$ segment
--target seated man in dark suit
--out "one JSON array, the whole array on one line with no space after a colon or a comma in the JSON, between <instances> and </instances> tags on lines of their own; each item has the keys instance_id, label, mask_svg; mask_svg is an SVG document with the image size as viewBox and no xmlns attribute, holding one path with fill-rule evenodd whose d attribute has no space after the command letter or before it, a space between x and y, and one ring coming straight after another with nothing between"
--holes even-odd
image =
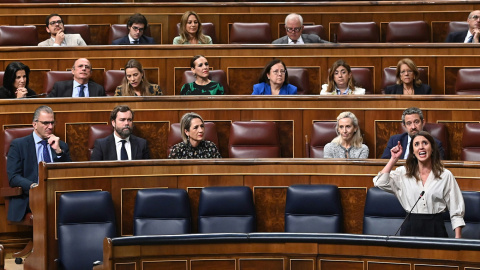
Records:
<instances>
[{"instance_id":1,"label":"seated man in dark suit","mask_svg":"<svg viewBox=\"0 0 480 270\"><path fill-rule=\"evenodd\" d=\"M13 140L9 149L7 163L7 172L9 183L11 187L22 187L23 194L15 197L11 197L9 207L7 220L17 222L21 221L27 212L29 212L29 190L38 185L38 163L43 161L48 163L53 162L64 162L71 161L68 145L53 134L54 125L55 123L53 110L47 106L41 106L34 111L33 122L34 132L30 135Z\"/></svg>"},{"instance_id":2,"label":"seated man in dark suit","mask_svg":"<svg viewBox=\"0 0 480 270\"><path fill-rule=\"evenodd\" d=\"M467 20L469 27L468 31L458 31L449 33L445 41L445 42L456 43L479 43L480 33L480 10L475 10L470 13Z\"/></svg>"},{"instance_id":3,"label":"seated man in dark suit","mask_svg":"<svg viewBox=\"0 0 480 270\"><path fill-rule=\"evenodd\" d=\"M132 15L129 19L127 23L128 35L121 38L117 39L112 42L112 45L122 45L151 44L155 44L154 39L150 37L143 35L145 30L148 25L147 19L141 14L137 13L137 14Z\"/></svg>"},{"instance_id":4,"label":"seated man in dark suit","mask_svg":"<svg viewBox=\"0 0 480 270\"><path fill-rule=\"evenodd\" d=\"M76 60L72 68L73 80L65 81L60 81L55 83L52 90L48 95L48 97L87 97L104 96L106 95L103 86L89 80L91 76L91 70L92 68L88 59L85 58L81 58Z\"/></svg>"},{"instance_id":5,"label":"seated man in dark suit","mask_svg":"<svg viewBox=\"0 0 480 270\"><path fill-rule=\"evenodd\" d=\"M304 28L303 24L303 20L302 16L298 14L293 13L286 16L285 22L285 27L287 35L273 41L272 44L295 44L318 43L329 43L329 42L321 39L318 35L312 34L302 34Z\"/></svg>"},{"instance_id":6,"label":"seated man in dark suit","mask_svg":"<svg viewBox=\"0 0 480 270\"><path fill-rule=\"evenodd\" d=\"M387 146L381 158L384 159L391 159L391 154L390 150L394 147L398 145L398 142L400 142L404 151L402 155L401 159L407 159L409 152L409 146L411 142L411 137L423 130L425 123L423 113L420 109L415 107L412 107L405 110L402 115L402 124L405 129L407 129L407 132L391 136L387 144ZM445 158L445 152L443 148L442 144L438 139L434 138L438 146L442 160Z\"/></svg>"},{"instance_id":7,"label":"seated man in dark suit","mask_svg":"<svg viewBox=\"0 0 480 270\"><path fill-rule=\"evenodd\" d=\"M94 144L94 148L91 157L91 161L112 160L132 160L149 159L149 152L146 140L142 138L132 135L134 113L127 105L119 105L113 109L110 116L110 120L114 130L113 134L101 139L97 139Z\"/></svg>"}]
</instances>

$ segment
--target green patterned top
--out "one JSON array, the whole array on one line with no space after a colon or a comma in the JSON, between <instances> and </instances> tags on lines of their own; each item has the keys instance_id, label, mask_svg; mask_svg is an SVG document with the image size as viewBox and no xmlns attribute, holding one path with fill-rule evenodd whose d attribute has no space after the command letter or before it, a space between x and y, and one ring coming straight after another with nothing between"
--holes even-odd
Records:
<instances>
[{"instance_id":1,"label":"green patterned top","mask_svg":"<svg viewBox=\"0 0 480 270\"><path fill-rule=\"evenodd\" d=\"M219 83L212 80L209 84L205 85L199 85L194 82L190 83L188 83L182 86L180 94L183 95L222 95L224 94L224 90L223 86Z\"/></svg>"}]
</instances>

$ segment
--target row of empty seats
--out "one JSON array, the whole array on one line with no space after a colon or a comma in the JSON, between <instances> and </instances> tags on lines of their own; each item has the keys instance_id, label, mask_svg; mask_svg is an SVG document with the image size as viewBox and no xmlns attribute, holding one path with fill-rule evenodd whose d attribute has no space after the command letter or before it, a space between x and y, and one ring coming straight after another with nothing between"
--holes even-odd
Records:
<instances>
[{"instance_id":1,"label":"row of empty seats","mask_svg":"<svg viewBox=\"0 0 480 270\"><path fill-rule=\"evenodd\" d=\"M430 42L429 25L424 21L407 21L403 22L389 22L386 29L385 43L421 43ZM269 44L273 41L271 28L269 23L244 23L238 22L229 25L229 44ZM374 22L343 22L339 24L336 34L334 42L343 43L377 43L381 41L379 26ZM31 25L29 26L0 26L0 46L35 46L39 43L37 27ZM87 44L91 44L91 37L89 25L85 24L65 24L65 33L79 33ZM114 24L110 27L107 45L111 44L113 40L127 35L128 31L125 24ZM326 40L326 34L322 25L305 25L304 33L311 34L315 34ZM214 23L207 22L202 24L204 33L212 38L213 44L217 43L217 38ZM456 21L449 24L449 32L467 30L469 25L465 22L460 22ZM151 36L150 29L147 27L144 35ZM179 24L177 24L177 36L179 31Z\"/></svg>"},{"instance_id":2,"label":"row of empty seats","mask_svg":"<svg viewBox=\"0 0 480 270\"><path fill-rule=\"evenodd\" d=\"M58 226L59 264L62 269L88 269L94 261L102 260L103 252L102 242L105 237L115 237L116 233L115 212L110 194L104 191L80 192L65 193L60 196L57 220ZM287 188L285 212L285 232L294 233L342 233L343 214L338 187L333 185L294 185ZM256 216L252 192L248 186L231 186L229 187L204 187L200 193L198 213L198 233L248 233L255 232ZM134 215L134 235L166 235L191 233L191 212L188 194L184 189L145 189L137 192ZM363 233L375 235L395 235L397 229L401 226L406 214L395 196L376 188L370 188L367 193L364 215ZM462 232L462 238L480 239L480 192L462 191L466 206L465 217L466 226ZM445 225L450 237L454 237L448 212L444 213Z\"/></svg>"},{"instance_id":3,"label":"row of empty seats","mask_svg":"<svg viewBox=\"0 0 480 270\"><path fill-rule=\"evenodd\" d=\"M456 94L463 95L479 95L480 93L480 68L463 68L458 70L455 88ZM289 83L296 86L298 89L297 93L301 95L310 94L319 94L317 93L310 93L310 84L309 80L308 69L298 67L288 68ZM352 67L351 69L358 86L365 88L367 94L374 94L373 74L371 68L359 67ZM125 75L124 70L109 70L104 72L103 79L103 86L106 92L107 96L113 96L117 86L121 85L123 79ZM43 93L48 94L53 88L54 83L58 81L69 80L73 78L71 71L48 71L44 78ZM396 83L396 67L388 67L383 70L381 86L382 92L388 86ZM230 94L230 89L226 75L223 70L211 70L209 78L220 83L224 86L225 94ZM183 73L181 85L195 81L195 78L192 72L188 70ZM422 82L428 84L428 71L424 68L419 68L420 78ZM0 87L3 83L4 72L0 71Z\"/></svg>"}]
</instances>

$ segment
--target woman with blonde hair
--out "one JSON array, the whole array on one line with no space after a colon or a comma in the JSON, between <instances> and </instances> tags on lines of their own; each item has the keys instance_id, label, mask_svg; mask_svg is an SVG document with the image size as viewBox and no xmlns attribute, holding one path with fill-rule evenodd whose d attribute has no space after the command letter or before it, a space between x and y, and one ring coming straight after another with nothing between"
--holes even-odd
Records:
<instances>
[{"instance_id":1,"label":"woman with blonde hair","mask_svg":"<svg viewBox=\"0 0 480 270\"><path fill-rule=\"evenodd\" d=\"M340 59L335 62L332 66L329 72L328 80L328 84L323 84L321 90L320 95L365 95L365 88L355 87L355 81L352 73L351 68L345 61Z\"/></svg>"},{"instance_id":2,"label":"woman with blonde hair","mask_svg":"<svg viewBox=\"0 0 480 270\"><path fill-rule=\"evenodd\" d=\"M430 86L422 83L418 69L416 65L410 58L405 58L400 60L397 64L396 73L396 84L385 87L385 94L393 94L416 95L420 95L431 94L432 90Z\"/></svg>"},{"instance_id":3,"label":"woman with blonde hair","mask_svg":"<svg viewBox=\"0 0 480 270\"><path fill-rule=\"evenodd\" d=\"M121 85L117 87L115 92L115 96L157 96L163 94L161 90L157 84L153 84L149 83L146 77L142 66L140 62L134 59L130 59L127 63L124 68L125 74Z\"/></svg>"},{"instance_id":4,"label":"woman with blonde hair","mask_svg":"<svg viewBox=\"0 0 480 270\"><path fill-rule=\"evenodd\" d=\"M337 118L337 122L335 128L338 136L325 146L324 151L324 158L368 158L369 152L368 147L364 144L362 144L363 140L359 127L358 120L354 114L348 111L346 112L342 112Z\"/></svg>"},{"instance_id":5,"label":"woman with blonde hair","mask_svg":"<svg viewBox=\"0 0 480 270\"><path fill-rule=\"evenodd\" d=\"M172 44L212 44L212 40L210 36L204 35L201 22L199 16L193 11L186 11L181 18L179 36L175 37Z\"/></svg>"}]
</instances>

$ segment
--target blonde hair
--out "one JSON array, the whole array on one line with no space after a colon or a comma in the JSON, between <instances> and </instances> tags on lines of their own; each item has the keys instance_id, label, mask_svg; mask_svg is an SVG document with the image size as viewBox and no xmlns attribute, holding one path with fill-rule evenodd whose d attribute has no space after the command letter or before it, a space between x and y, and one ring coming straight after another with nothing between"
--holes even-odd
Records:
<instances>
[{"instance_id":1,"label":"blonde hair","mask_svg":"<svg viewBox=\"0 0 480 270\"><path fill-rule=\"evenodd\" d=\"M149 96L153 95L150 91L149 89L151 84L148 81L145 76L145 74L142 66L140 62L135 59L130 59L124 67L125 75L122 81L121 88L121 92L122 96L135 96L135 91L132 86L128 83L128 81L126 77L126 72L127 68L137 68L138 70L142 75L142 80L139 86L141 93L142 96Z\"/></svg>"},{"instance_id":2,"label":"blonde hair","mask_svg":"<svg viewBox=\"0 0 480 270\"><path fill-rule=\"evenodd\" d=\"M414 75L414 84L418 86L422 84L422 82L419 77L419 71L416 65L412 60L408 58L403 58L405 59L401 59L397 64L396 73L396 84L400 84L399 85L403 83L401 80L400 74L401 70L401 65L405 64L406 65L413 71Z\"/></svg>"},{"instance_id":3,"label":"blonde hair","mask_svg":"<svg viewBox=\"0 0 480 270\"><path fill-rule=\"evenodd\" d=\"M180 34L179 32L180 38L180 43L185 43L189 41L188 34L187 35L186 25L188 21L189 16L194 15L196 18L198 22L198 28L196 34L195 32L195 37L199 42L203 44L207 44L209 41L205 35L203 33L203 29L201 21L198 15L198 14L193 11L186 11L183 15L181 19L180 26Z\"/></svg>"},{"instance_id":4,"label":"blonde hair","mask_svg":"<svg viewBox=\"0 0 480 270\"><path fill-rule=\"evenodd\" d=\"M344 60L340 59L335 62L332 66L329 73L328 80L327 92L331 93L331 92L335 91L335 85L334 76L336 69L342 66L346 68L348 72L349 75L351 75L350 78L348 82L348 86L351 91L355 91L355 82L354 78L351 74L351 68Z\"/></svg>"},{"instance_id":5,"label":"blonde hair","mask_svg":"<svg viewBox=\"0 0 480 270\"><path fill-rule=\"evenodd\" d=\"M363 142L363 138L362 138L359 126L357 117L352 113L348 111L339 114L336 124L335 129L338 136L332 140L332 143L338 144L340 145L341 144L343 140L338 130L339 121L342 119L347 118L351 119L354 126L357 129L352 138L351 145L352 145L357 148L361 147Z\"/></svg>"}]
</instances>

